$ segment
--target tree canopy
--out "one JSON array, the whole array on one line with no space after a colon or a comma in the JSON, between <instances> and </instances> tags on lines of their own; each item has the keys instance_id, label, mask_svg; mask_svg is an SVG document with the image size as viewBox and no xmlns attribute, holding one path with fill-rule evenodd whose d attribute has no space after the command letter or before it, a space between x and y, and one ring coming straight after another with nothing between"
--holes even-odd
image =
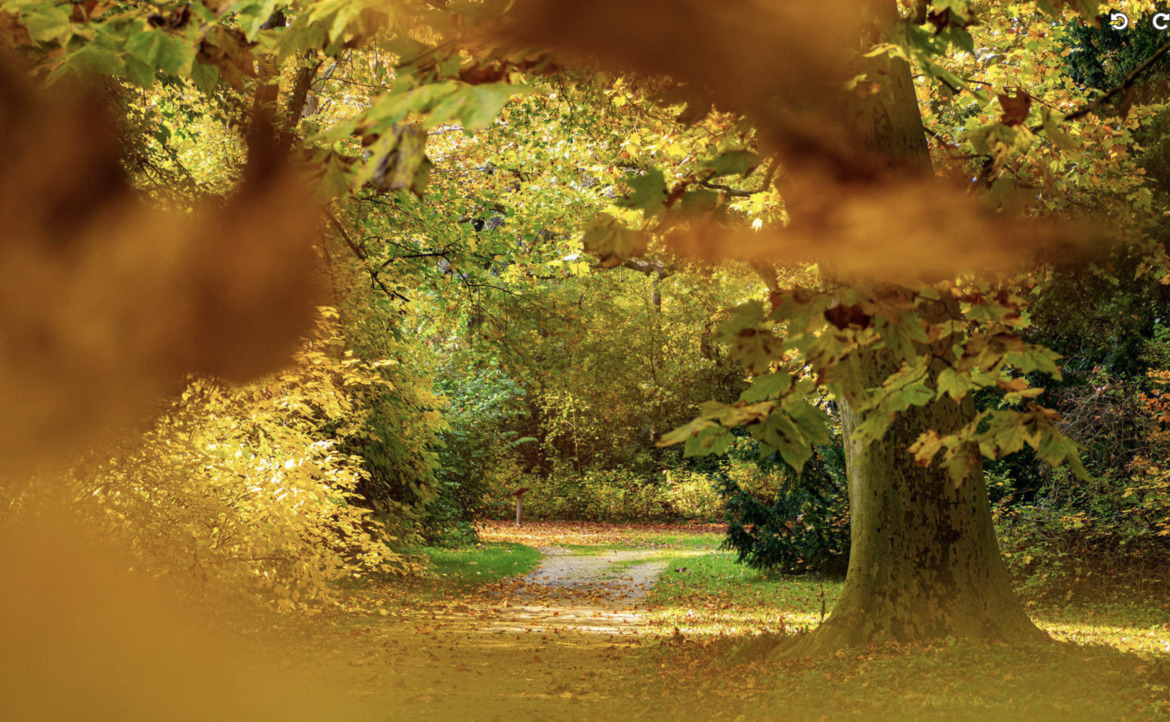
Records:
<instances>
[{"instance_id":1,"label":"tree canopy","mask_svg":"<svg viewBox=\"0 0 1170 722\"><path fill-rule=\"evenodd\" d=\"M1145 29L1123 39L1103 25L1099 3L842 0L809 9L772 3L473 1L262 0L143 3L2 0L1 130L0 213L12 240L0 253L9 309L0 366L6 409L0 436L17 450L0 468L19 479L53 461L68 466L72 495L113 509L109 523L129 528L150 517L176 539L164 568L258 577L290 607L327 595L326 579L411 566L382 542L473 536L470 521L501 506L527 478L553 479L534 507L549 513L711 514L713 490L693 482L706 454L760 454L781 471L756 471L774 487L805 476L850 499L853 548L847 591L827 627L848 629L826 645L954 636L1014 640L1033 637L999 557L983 463L995 474L1027 455L1088 480L1101 466L1058 410L1072 361L1131 375L1147 373L1170 272L1161 239L1165 157L1154 129L1164 122L1164 53ZM92 453L112 424L148 425L137 443ZM1119 340L1087 344L1068 307L1111 325ZM840 443L848 490L828 467ZM1158 9L1153 2L1128 2L1135 19ZM725 467L724 489L751 488ZM775 507L808 508L770 490ZM828 536L810 545L840 551Z\"/></svg>"}]
</instances>

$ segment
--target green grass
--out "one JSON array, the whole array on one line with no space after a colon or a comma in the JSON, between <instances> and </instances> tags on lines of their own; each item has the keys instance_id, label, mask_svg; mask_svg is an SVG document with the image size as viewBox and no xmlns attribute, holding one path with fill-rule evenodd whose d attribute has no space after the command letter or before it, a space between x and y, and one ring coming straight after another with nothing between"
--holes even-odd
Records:
<instances>
[{"instance_id":1,"label":"green grass","mask_svg":"<svg viewBox=\"0 0 1170 722\"><path fill-rule=\"evenodd\" d=\"M488 542L467 548L413 547L407 552L422 563L423 569L408 575L386 575L375 580L346 584L345 608L354 615L345 624L360 626L368 623L370 616L384 617L401 614L404 610L431 609L455 603L462 603L493 593L493 586L529 573L537 566L543 556L538 550L522 544L507 542Z\"/></svg>"},{"instance_id":2,"label":"green grass","mask_svg":"<svg viewBox=\"0 0 1170 722\"><path fill-rule=\"evenodd\" d=\"M652 625L678 629L685 634L740 634L746 630L793 631L814 627L820 622L822 607L830 611L842 589L842 581L811 576L766 575L736 563L734 552L716 552L700 556L675 556L670 558L667 570L650 593L649 601L653 610L649 618Z\"/></svg>"},{"instance_id":3,"label":"green grass","mask_svg":"<svg viewBox=\"0 0 1170 722\"><path fill-rule=\"evenodd\" d=\"M1106 645L1123 652L1131 653L1150 659L1170 659L1170 601L1135 594L1132 599L1125 601L1072 601L1066 604L1041 603L1028 610L1035 622L1057 639L1081 644Z\"/></svg>"},{"instance_id":4,"label":"green grass","mask_svg":"<svg viewBox=\"0 0 1170 722\"><path fill-rule=\"evenodd\" d=\"M526 574L536 567L542 557L541 553L535 549L521 544L502 542L490 542L478 546L461 549L452 549L433 547L422 547L415 549L414 553L427 558L433 574L451 586L462 587L493 583L512 576Z\"/></svg>"}]
</instances>

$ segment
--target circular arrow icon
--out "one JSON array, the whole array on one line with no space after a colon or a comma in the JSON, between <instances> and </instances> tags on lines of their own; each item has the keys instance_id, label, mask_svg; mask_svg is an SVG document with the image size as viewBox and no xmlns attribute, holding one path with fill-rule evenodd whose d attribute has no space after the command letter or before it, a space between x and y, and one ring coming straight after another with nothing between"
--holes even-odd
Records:
<instances>
[{"instance_id":1,"label":"circular arrow icon","mask_svg":"<svg viewBox=\"0 0 1170 722\"><path fill-rule=\"evenodd\" d=\"M1128 28L1130 23L1128 16L1124 13L1115 11L1110 13L1110 27L1116 30L1124 30Z\"/></svg>"}]
</instances>

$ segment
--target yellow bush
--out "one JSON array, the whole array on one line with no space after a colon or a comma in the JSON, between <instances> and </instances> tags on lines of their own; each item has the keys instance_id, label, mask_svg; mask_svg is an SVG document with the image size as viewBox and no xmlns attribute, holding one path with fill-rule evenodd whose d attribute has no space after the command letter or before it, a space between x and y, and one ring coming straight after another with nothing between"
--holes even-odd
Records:
<instances>
[{"instance_id":1,"label":"yellow bush","mask_svg":"<svg viewBox=\"0 0 1170 722\"><path fill-rule=\"evenodd\" d=\"M665 499L678 516L689 520L700 521L720 521L723 513L723 501L708 475L699 473L674 471L670 473L664 491Z\"/></svg>"},{"instance_id":2,"label":"yellow bush","mask_svg":"<svg viewBox=\"0 0 1170 722\"><path fill-rule=\"evenodd\" d=\"M357 485L367 476L360 458L338 451L346 440L361 433L367 412L352 402L355 395L386 383L375 364L359 361L346 351L330 309L326 309L317 334L298 354L296 367L242 387L230 388L205 379L192 379L179 400L170 405L136 444L76 467L71 476L74 503L86 516L127 540L146 568L156 575L184 575L229 589L243 580L271 595L280 608L290 608L329 598L329 583L340 578L404 569L406 562L387 548L385 529L355 502Z\"/></svg>"}]
</instances>

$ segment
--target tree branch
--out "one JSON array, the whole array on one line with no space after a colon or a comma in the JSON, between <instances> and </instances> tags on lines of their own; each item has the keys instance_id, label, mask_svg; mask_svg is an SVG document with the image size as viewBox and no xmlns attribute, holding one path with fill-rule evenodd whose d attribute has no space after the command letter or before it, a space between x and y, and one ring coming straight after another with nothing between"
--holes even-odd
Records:
<instances>
[{"instance_id":1,"label":"tree branch","mask_svg":"<svg viewBox=\"0 0 1170 722\"><path fill-rule=\"evenodd\" d=\"M1128 73L1121 83L1110 90L1100 97L1086 104L1072 113L1065 116L1064 121L1076 120L1098 110L1118 94L1131 88L1140 76L1160 58L1170 51L1170 40L1160 47L1140 65ZM1043 126L1037 126L1030 129L1034 132L1041 130Z\"/></svg>"},{"instance_id":2,"label":"tree branch","mask_svg":"<svg viewBox=\"0 0 1170 722\"><path fill-rule=\"evenodd\" d=\"M389 289L381 280L378 271L370 267L368 254L359 246L353 240L337 218L327 210L326 217L346 244L360 260L362 260L372 280L388 297L400 299L404 302L409 303L409 299L403 295Z\"/></svg>"},{"instance_id":3,"label":"tree branch","mask_svg":"<svg viewBox=\"0 0 1170 722\"><path fill-rule=\"evenodd\" d=\"M322 61L318 59L316 61L298 68L294 82L291 96L287 104L286 112L289 119L290 128L295 126L303 113L310 89L313 84L317 72L322 65ZM305 60L312 60L312 50L305 54Z\"/></svg>"},{"instance_id":4,"label":"tree branch","mask_svg":"<svg viewBox=\"0 0 1170 722\"><path fill-rule=\"evenodd\" d=\"M627 268L648 275L656 275L659 279L667 277L674 274L676 270L672 265L668 266L663 260L659 259L650 260L638 258L628 258L617 267Z\"/></svg>"},{"instance_id":5,"label":"tree branch","mask_svg":"<svg viewBox=\"0 0 1170 722\"><path fill-rule=\"evenodd\" d=\"M732 197L748 197L760 191L753 191L737 189L731 187L723 184L715 183L702 179L698 179L698 183L704 187L711 189L719 190Z\"/></svg>"}]
</instances>

